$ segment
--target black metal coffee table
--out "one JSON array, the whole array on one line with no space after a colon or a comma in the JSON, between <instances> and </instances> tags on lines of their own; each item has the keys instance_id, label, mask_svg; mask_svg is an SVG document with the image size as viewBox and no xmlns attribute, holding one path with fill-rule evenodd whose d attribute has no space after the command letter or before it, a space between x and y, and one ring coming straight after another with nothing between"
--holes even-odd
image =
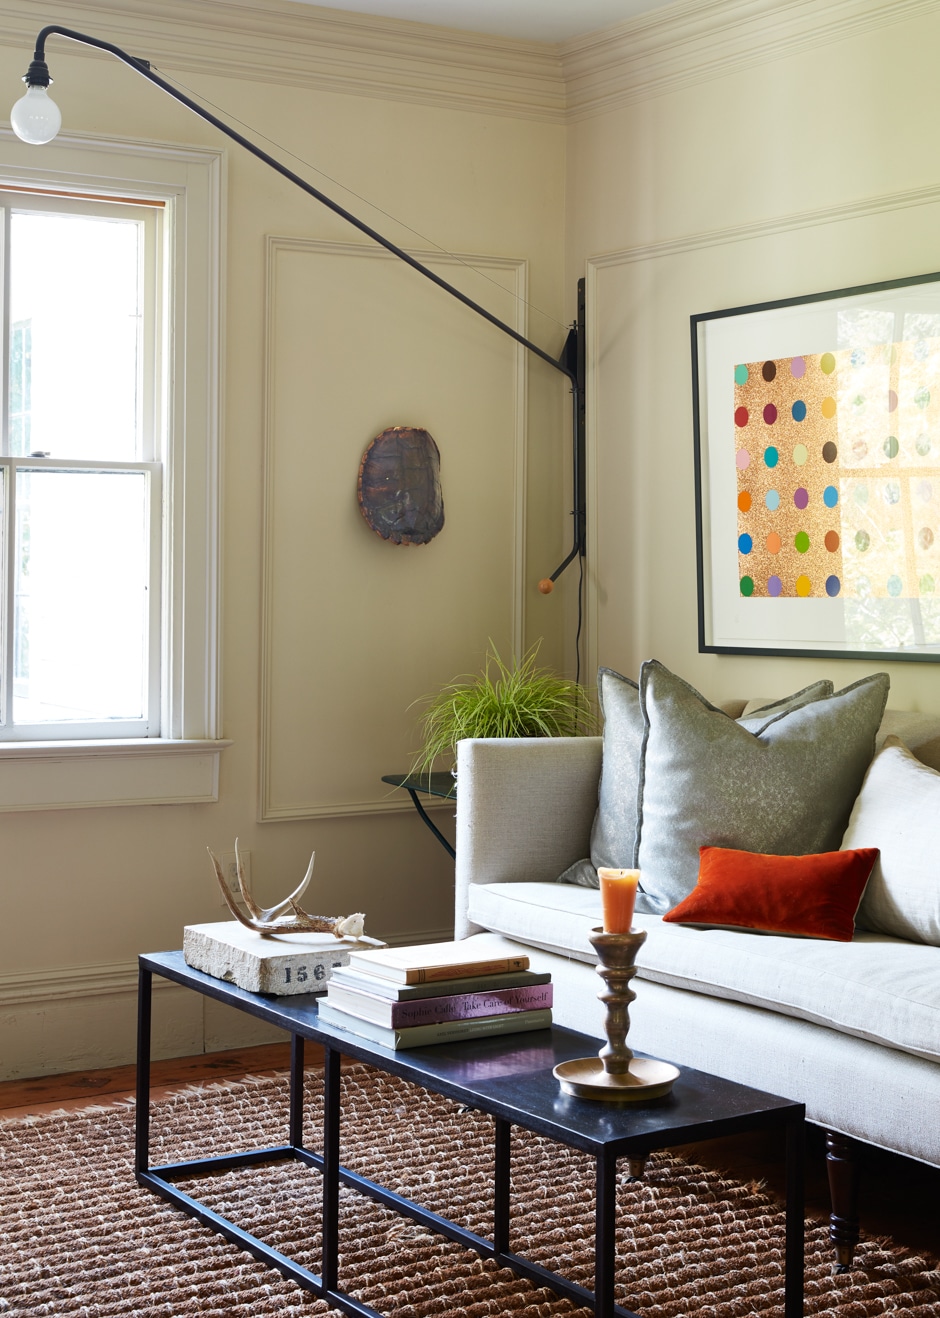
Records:
<instances>
[{"instance_id":1,"label":"black metal coffee table","mask_svg":"<svg viewBox=\"0 0 940 1318\"><path fill-rule=\"evenodd\" d=\"M626 1156L637 1171L654 1149L759 1129L777 1128L785 1140L787 1164L785 1318L801 1318L803 1311L803 1186L804 1106L684 1067L670 1096L648 1106L621 1106L570 1097L561 1092L551 1070L558 1062L597 1053L601 1041L560 1028L396 1052L319 1022L317 996L273 997L251 993L188 967L179 951L139 957L136 1180L345 1313L377 1318L376 1311L341 1289L338 1273L340 1183L594 1311L603 1318L636 1318L615 1302L616 1160ZM152 976L156 974L287 1030L292 1038L288 1143L236 1154L150 1167L149 1160L150 1034ZM342 1054L491 1115L495 1124L494 1218L492 1240L483 1238L340 1165L340 1073ZM514 1124L594 1156L596 1169L595 1293L518 1255L510 1249L510 1174L511 1128ZM289 1159L298 1160L322 1172L322 1273L311 1272L175 1187L176 1180ZM304 1043L309 1038L325 1049L323 1152L312 1151L302 1144Z\"/></svg>"}]
</instances>

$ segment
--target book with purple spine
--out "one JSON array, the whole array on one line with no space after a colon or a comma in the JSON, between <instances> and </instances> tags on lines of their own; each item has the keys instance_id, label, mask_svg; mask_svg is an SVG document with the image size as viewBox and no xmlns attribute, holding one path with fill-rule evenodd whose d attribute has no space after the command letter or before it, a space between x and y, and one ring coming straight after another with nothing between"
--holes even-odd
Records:
<instances>
[{"instance_id":1,"label":"book with purple spine","mask_svg":"<svg viewBox=\"0 0 940 1318\"><path fill-rule=\"evenodd\" d=\"M551 982L514 987L439 996L420 997L402 1001L396 1001L330 981L327 988L327 1002L353 1016L393 1028L495 1016L517 1012L551 1008L553 1000L553 986Z\"/></svg>"}]
</instances>

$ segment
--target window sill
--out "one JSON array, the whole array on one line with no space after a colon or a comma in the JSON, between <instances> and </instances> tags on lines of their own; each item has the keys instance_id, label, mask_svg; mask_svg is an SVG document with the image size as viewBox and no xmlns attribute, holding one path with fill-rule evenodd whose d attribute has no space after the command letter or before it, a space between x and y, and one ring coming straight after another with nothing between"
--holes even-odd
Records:
<instances>
[{"instance_id":1,"label":"window sill","mask_svg":"<svg viewBox=\"0 0 940 1318\"><path fill-rule=\"evenodd\" d=\"M233 743L227 740L166 740L153 738L84 741L0 742L0 812L136 805L187 804L218 801L219 762L221 751Z\"/></svg>"}]
</instances>

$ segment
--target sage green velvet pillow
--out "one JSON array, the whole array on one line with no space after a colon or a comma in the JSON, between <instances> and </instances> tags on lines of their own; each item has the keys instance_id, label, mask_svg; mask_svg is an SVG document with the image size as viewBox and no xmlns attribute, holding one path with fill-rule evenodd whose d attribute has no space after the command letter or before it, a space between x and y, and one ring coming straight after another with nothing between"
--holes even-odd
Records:
<instances>
[{"instance_id":1,"label":"sage green velvet pillow","mask_svg":"<svg viewBox=\"0 0 940 1318\"><path fill-rule=\"evenodd\" d=\"M598 805L591 836L591 857L576 862L560 876L560 881L598 888L597 868L634 868L636 863L637 831L637 802L640 778L640 763L646 726L640 702L639 684L613 670L601 667L598 672L597 689L603 717L603 756ZM834 685L829 681L821 680L792 695L764 706L738 721L753 730L758 730L780 713L832 694ZM637 909L653 909L640 903Z\"/></svg>"},{"instance_id":2,"label":"sage green velvet pillow","mask_svg":"<svg viewBox=\"0 0 940 1318\"><path fill-rule=\"evenodd\" d=\"M644 663L638 690L645 726L639 780L636 862L642 873L643 910L663 912L684 899L696 885L700 846L715 846L771 855L802 855L838 850L873 752L889 689L888 674L875 674L833 694L770 714L761 710L742 723L733 720L657 661Z\"/></svg>"}]
</instances>

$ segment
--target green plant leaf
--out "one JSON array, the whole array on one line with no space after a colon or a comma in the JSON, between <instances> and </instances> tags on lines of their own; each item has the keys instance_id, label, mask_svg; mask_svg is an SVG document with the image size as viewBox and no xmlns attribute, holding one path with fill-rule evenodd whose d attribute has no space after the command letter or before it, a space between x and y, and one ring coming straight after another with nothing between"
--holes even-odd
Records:
<instances>
[{"instance_id":1,"label":"green plant leaf","mask_svg":"<svg viewBox=\"0 0 940 1318\"><path fill-rule=\"evenodd\" d=\"M506 664L490 640L482 674L461 677L418 702L427 705L421 719L423 742L410 771L416 775L430 773L436 761L446 756L451 768L456 759L456 743L464 738L545 737L589 735L597 731L597 719L590 694L584 686L536 665L540 641L527 650L522 659Z\"/></svg>"}]
</instances>

